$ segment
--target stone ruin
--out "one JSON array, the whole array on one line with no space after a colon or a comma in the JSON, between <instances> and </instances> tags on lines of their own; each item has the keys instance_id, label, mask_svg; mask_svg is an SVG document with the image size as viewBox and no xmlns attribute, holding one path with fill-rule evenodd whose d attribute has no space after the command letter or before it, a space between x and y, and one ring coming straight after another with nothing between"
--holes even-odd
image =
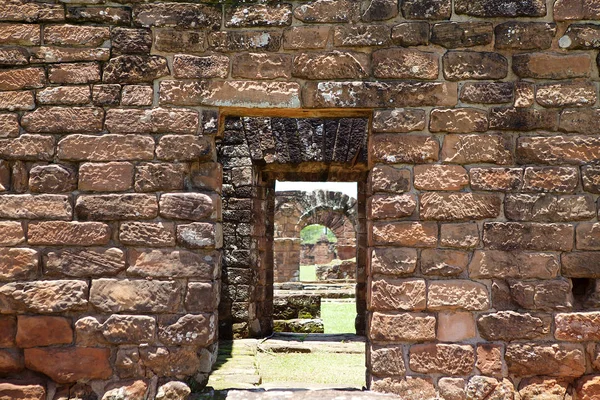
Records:
<instances>
[{"instance_id":1,"label":"stone ruin","mask_svg":"<svg viewBox=\"0 0 600 400\"><path fill-rule=\"evenodd\" d=\"M290 191L276 192L275 199L273 259L274 282L285 282L298 281L300 265L327 264L334 260L346 260L356 257L356 232L357 204L356 200L340 192L316 190L312 192ZM306 227L315 224L329 228L337 238L336 244L330 244L327 240L319 241L314 245L302 244L300 238L301 231Z\"/></svg>"},{"instance_id":2,"label":"stone ruin","mask_svg":"<svg viewBox=\"0 0 600 400\"><path fill-rule=\"evenodd\" d=\"M369 390L399 394L405 399L593 399L600 393L600 224L597 217L600 188L600 143L597 52L600 47L600 0L318 0L262 3L218 1L1 0L0 5L0 345L0 397L29 399L108 398L122 389L146 398L165 398L168 390L186 390L172 380L205 382L215 360L219 338L268 336L273 328L275 180L357 181L356 226L357 332L365 335Z\"/></svg>"}]
</instances>

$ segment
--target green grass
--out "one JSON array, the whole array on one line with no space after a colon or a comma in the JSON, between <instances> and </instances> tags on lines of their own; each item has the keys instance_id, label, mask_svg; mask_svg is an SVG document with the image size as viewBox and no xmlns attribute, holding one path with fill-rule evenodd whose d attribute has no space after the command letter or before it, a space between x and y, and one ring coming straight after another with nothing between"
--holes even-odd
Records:
<instances>
[{"instance_id":1,"label":"green grass","mask_svg":"<svg viewBox=\"0 0 600 400\"><path fill-rule=\"evenodd\" d=\"M317 280L316 272L316 268L315 265L310 265L302 266L301 264L299 274L299 280L302 282L313 282Z\"/></svg>"},{"instance_id":2,"label":"green grass","mask_svg":"<svg viewBox=\"0 0 600 400\"><path fill-rule=\"evenodd\" d=\"M301 244L315 244L319 240L320 240L326 228L326 236L330 243L334 243L337 242L337 239L332 231L328 228L322 225L317 224L313 224L305 227L301 230L300 234L301 240Z\"/></svg>"},{"instance_id":3,"label":"green grass","mask_svg":"<svg viewBox=\"0 0 600 400\"><path fill-rule=\"evenodd\" d=\"M351 333L355 333L356 303L351 303L321 302L321 315L324 325L324 330L326 334Z\"/></svg>"},{"instance_id":4,"label":"green grass","mask_svg":"<svg viewBox=\"0 0 600 400\"><path fill-rule=\"evenodd\" d=\"M325 384L338 385L342 387L361 387L365 385L365 354L345 354L320 352L306 353L265 353L259 352L257 356L259 368L263 383L297 382L307 384Z\"/></svg>"}]
</instances>

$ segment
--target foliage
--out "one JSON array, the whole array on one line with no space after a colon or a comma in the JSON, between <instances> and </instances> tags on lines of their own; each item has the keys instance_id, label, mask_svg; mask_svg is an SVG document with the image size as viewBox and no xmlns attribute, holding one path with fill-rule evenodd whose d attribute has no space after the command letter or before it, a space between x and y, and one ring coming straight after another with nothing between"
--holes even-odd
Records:
<instances>
[{"instance_id":1,"label":"foliage","mask_svg":"<svg viewBox=\"0 0 600 400\"><path fill-rule=\"evenodd\" d=\"M315 244L319 240L320 240L326 229L326 236L330 243L336 243L337 239L332 231L328 228L322 225L316 224L312 224L314 225L309 225L302 229L301 233L300 231L301 244Z\"/></svg>"}]
</instances>

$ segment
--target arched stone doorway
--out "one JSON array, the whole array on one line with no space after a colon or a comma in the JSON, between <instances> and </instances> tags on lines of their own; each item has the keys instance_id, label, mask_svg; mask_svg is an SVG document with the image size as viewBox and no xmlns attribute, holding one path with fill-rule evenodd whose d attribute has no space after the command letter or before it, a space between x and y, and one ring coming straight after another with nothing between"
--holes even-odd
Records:
<instances>
[{"instance_id":1,"label":"arched stone doorway","mask_svg":"<svg viewBox=\"0 0 600 400\"><path fill-rule=\"evenodd\" d=\"M294 191L277 192L275 198L274 227L274 278L275 282L297 281L301 255L301 246L300 233L307 226L317 224L331 229L337 240L336 246L337 258L342 259L356 258L357 210L357 200L340 192L320 190L316 190L312 192Z\"/></svg>"}]
</instances>

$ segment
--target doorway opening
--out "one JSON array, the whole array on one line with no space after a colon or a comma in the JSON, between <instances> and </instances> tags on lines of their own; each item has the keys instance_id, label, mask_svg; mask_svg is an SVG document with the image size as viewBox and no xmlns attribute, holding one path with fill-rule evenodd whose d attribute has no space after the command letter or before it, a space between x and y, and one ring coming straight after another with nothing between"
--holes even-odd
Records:
<instances>
[{"instance_id":1,"label":"doorway opening","mask_svg":"<svg viewBox=\"0 0 600 400\"><path fill-rule=\"evenodd\" d=\"M339 118L313 117L249 117L225 116L220 122L222 138L217 143L218 158L223 168L223 257L219 319L220 348L230 347L230 354L219 354L222 359L236 355L235 347L246 340L254 357L256 374L262 377L252 387L268 385L303 388L322 384L328 387L364 387L365 373L366 288L366 198L368 117ZM322 319L321 300L343 292L353 311L349 313L351 332L342 337L327 337ZM302 372L297 366L304 365L322 371L325 366L349 367L353 364L343 357L360 358L356 382L315 382L315 369ZM303 293L305 289L318 290L319 279L309 282L300 281L300 259L320 261L322 257L336 257L328 263L314 264L314 272L326 277L326 296ZM315 223L330 230L335 241L316 247L320 237L302 250L301 231ZM306 299L298 311L286 305L286 319L279 317L279 291L299 291L298 296ZM279 321L287 321L289 316L313 321L300 329L281 328ZM356 194L352 196L330 190L334 182L353 182ZM298 189L298 183L305 182L325 182L327 190L305 191ZM284 206L279 197L294 197L292 192L303 192L295 206ZM296 186L295 190L276 190L276 181L288 182ZM291 214L289 223L277 222L281 214ZM340 348L349 343L356 349L350 354ZM350 376L348 371L336 370L333 376ZM274 376L285 371L287 383ZM336 360L327 361L324 353L331 353ZM271 381L267 370L275 372ZM297 355L304 355L306 360L299 360ZM321 353L318 349L334 350ZM354 209L352 216L344 214Z\"/></svg>"}]
</instances>

